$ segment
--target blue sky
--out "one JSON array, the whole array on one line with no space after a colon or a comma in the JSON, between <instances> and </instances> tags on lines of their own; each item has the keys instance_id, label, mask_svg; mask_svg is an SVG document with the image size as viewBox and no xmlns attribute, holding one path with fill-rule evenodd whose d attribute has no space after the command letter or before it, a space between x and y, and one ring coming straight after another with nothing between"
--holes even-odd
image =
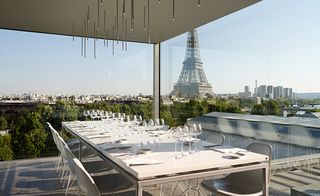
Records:
<instances>
[{"instance_id":1,"label":"blue sky","mask_svg":"<svg viewBox=\"0 0 320 196\"><path fill-rule=\"evenodd\" d=\"M206 25L198 29L201 57L208 80L213 86L214 93L236 93L243 90L243 86L248 85L253 88L254 82L257 78L259 84L281 85L293 88L295 92L320 92L319 84L320 60L320 13L318 9L320 5L320 1L316 0L303 1L299 0L265 0L257 4ZM20 93L24 92L82 94L108 94L112 93L127 94L152 94L152 46L145 44L129 44L128 52L122 52L120 43L116 49L116 55L112 56L111 47L105 48L102 41L98 41L97 54L97 59L93 60L92 40L88 48L89 58L85 59L80 56L80 39L76 39L73 43L71 37L38 34L0 30L0 64L1 68L0 87L0 94ZM184 58L186 39L186 33L162 43L162 51L161 92L165 94L170 92L178 78Z\"/></svg>"}]
</instances>

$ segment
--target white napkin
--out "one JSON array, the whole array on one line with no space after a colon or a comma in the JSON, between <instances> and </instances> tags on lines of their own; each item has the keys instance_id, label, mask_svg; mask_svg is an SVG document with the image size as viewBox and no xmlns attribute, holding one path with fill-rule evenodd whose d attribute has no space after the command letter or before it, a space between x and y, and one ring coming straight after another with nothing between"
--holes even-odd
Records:
<instances>
[{"instance_id":1,"label":"white napkin","mask_svg":"<svg viewBox=\"0 0 320 196\"><path fill-rule=\"evenodd\" d=\"M239 152L243 152L247 151L247 150L239 148L236 148L228 146L215 146L217 147L212 147L213 150L218 151L222 153L234 153L234 154Z\"/></svg>"},{"instance_id":2,"label":"white napkin","mask_svg":"<svg viewBox=\"0 0 320 196\"><path fill-rule=\"evenodd\" d=\"M126 159L128 160L123 160L128 166L132 166L145 165L150 165L159 164L163 163L158 160L152 158L140 157L135 157L134 158Z\"/></svg>"}]
</instances>

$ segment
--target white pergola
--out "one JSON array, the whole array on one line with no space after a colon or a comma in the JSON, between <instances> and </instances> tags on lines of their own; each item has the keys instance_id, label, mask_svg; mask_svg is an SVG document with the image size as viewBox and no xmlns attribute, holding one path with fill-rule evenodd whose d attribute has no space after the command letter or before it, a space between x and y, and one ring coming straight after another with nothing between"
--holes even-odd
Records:
<instances>
[{"instance_id":1,"label":"white pergola","mask_svg":"<svg viewBox=\"0 0 320 196\"><path fill-rule=\"evenodd\" d=\"M130 42L149 43L154 45L153 93L154 99L154 117L159 118L160 94L160 43L174 37L242 9L261 1L259 0L0 0L0 28L4 29L33 32L63 35L95 38L113 40L126 40Z\"/></svg>"}]
</instances>

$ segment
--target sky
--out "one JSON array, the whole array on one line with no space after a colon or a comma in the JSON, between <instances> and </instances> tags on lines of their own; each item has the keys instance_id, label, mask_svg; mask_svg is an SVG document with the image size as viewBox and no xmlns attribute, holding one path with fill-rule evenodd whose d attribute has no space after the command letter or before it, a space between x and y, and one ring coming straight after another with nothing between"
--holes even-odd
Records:
<instances>
[{"instance_id":1,"label":"sky","mask_svg":"<svg viewBox=\"0 0 320 196\"><path fill-rule=\"evenodd\" d=\"M256 79L259 85L268 84L293 88L295 92L320 92L320 74L320 23L319 0L265 0L254 5L198 28L200 47L200 53L207 79L212 84L214 93L236 93L242 91L245 85L249 85L252 91ZM99 40L97 46L97 59L93 59L92 41L89 41L88 52L88 59L80 56L80 39L76 37L74 43L72 37L22 32L4 30L0 30L0 94L18 94L32 92L43 94L140 94L152 94L152 45L145 44L129 43L127 52L121 51L121 44L116 45L115 56L112 55L111 47L103 47L103 41ZM161 44L161 94L168 94L173 88L174 83L178 80L184 58L187 34L183 34Z\"/></svg>"}]
</instances>

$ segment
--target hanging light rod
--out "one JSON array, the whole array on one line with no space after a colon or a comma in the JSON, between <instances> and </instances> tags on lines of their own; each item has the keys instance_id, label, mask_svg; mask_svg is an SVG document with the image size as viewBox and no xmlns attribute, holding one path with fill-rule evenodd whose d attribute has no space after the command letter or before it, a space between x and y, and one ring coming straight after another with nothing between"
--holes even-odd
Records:
<instances>
[{"instance_id":1,"label":"hanging light rod","mask_svg":"<svg viewBox=\"0 0 320 196\"><path fill-rule=\"evenodd\" d=\"M134 29L134 22L135 18L134 17L134 0L131 0L131 31L135 30Z\"/></svg>"},{"instance_id":2,"label":"hanging light rod","mask_svg":"<svg viewBox=\"0 0 320 196\"><path fill-rule=\"evenodd\" d=\"M175 0L173 0L173 14L172 19L174 22L175 18Z\"/></svg>"},{"instance_id":3,"label":"hanging light rod","mask_svg":"<svg viewBox=\"0 0 320 196\"><path fill-rule=\"evenodd\" d=\"M122 13L124 17L126 13L126 9L125 0L123 0L123 12Z\"/></svg>"},{"instance_id":4,"label":"hanging light rod","mask_svg":"<svg viewBox=\"0 0 320 196\"><path fill-rule=\"evenodd\" d=\"M88 22L90 22L90 6L88 6L87 19Z\"/></svg>"},{"instance_id":5,"label":"hanging light rod","mask_svg":"<svg viewBox=\"0 0 320 196\"><path fill-rule=\"evenodd\" d=\"M198 0L198 7L202 6L201 5L201 0Z\"/></svg>"}]
</instances>

